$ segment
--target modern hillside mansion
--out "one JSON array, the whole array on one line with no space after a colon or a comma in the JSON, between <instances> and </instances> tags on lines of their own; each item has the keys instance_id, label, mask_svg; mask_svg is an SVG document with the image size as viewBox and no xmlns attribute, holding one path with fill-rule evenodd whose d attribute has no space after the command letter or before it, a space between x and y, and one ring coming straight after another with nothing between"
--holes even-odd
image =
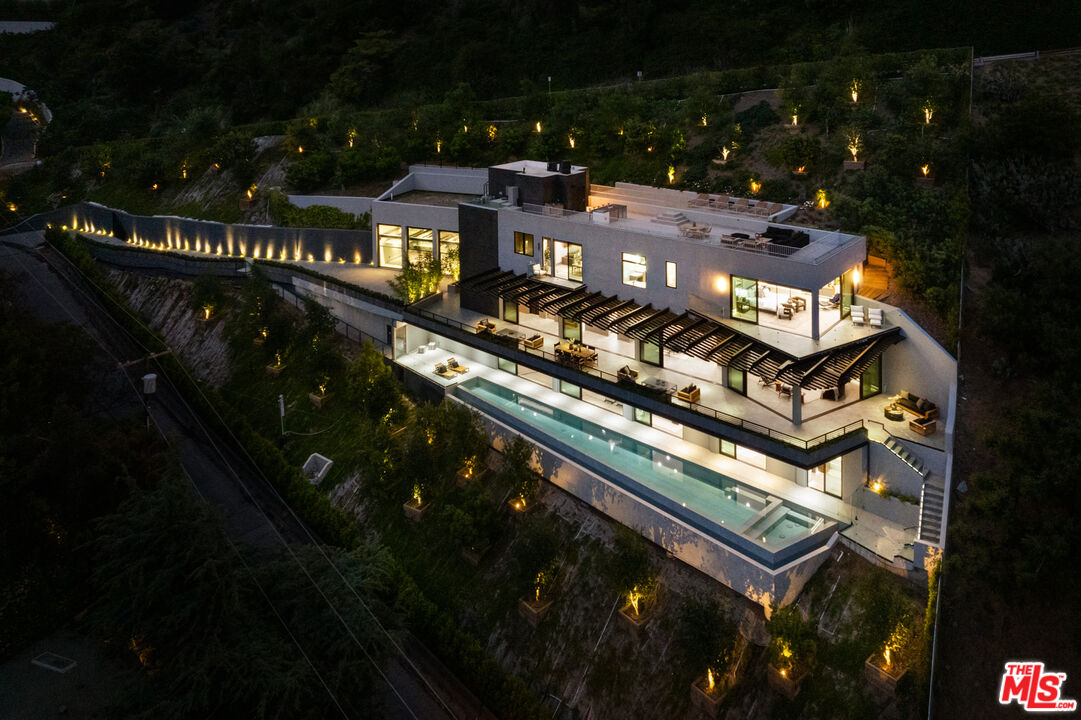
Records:
<instances>
[{"instance_id":1,"label":"modern hillside mansion","mask_svg":"<svg viewBox=\"0 0 1081 720\"><path fill-rule=\"evenodd\" d=\"M765 606L791 601L837 543L900 574L921 573L943 548L956 409L956 361L902 311L859 294L866 254L866 238L785 224L798 208L783 204L618 183L613 187L591 185L586 167L522 161L480 169L416 167L379 198L291 197L296 204L335 204L352 212L372 212L372 233L218 225L179 218L132 216L87 203L39 217L109 238L103 241L250 258L276 257L288 262L266 268L281 291L317 298L341 319L382 342L407 385L427 397L461 403L478 412L497 447L517 433L538 446L537 468L549 481L661 546L668 552ZM396 268L440 258L449 277L441 293L403 307L287 269L290 264L312 262L320 272L383 291ZM185 260L161 256L180 270Z\"/></svg>"},{"instance_id":2,"label":"modern hillside mansion","mask_svg":"<svg viewBox=\"0 0 1081 720\"><path fill-rule=\"evenodd\" d=\"M390 268L441 257L457 280L441 293L409 306L393 330L393 357L410 386L463 403L481 415L497 444L518 433L539 447L539 470L553 483L665 548L673 555L762 604L791 601L837 541L898 573L919 572L943 545L956 397L956 361L900 309L859 296L866 238L784 224L796 206L619 183L614 187L591 185L587 167L521 160L480 170L418 167L371 205L375 263Z\"/></svg>"}]
</instances>

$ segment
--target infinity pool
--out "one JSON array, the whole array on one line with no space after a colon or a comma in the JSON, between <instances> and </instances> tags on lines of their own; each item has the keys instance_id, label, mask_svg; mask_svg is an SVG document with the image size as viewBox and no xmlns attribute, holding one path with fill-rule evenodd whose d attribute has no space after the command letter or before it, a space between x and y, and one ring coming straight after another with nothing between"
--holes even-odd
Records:
<instances>
[{"instance_id":1,"label":"infinity pool","mask_svg":"<svg viewBox=\"0 0 1081 720\"><path fill-rule=\"evenodd\" d=\"M726 544L735 545L771 565L788 560L790 553L778 555L779 551L833 526L833 522L814 512L766 494L714 471L537 400L481 377L460 383L458 397L484 412L486 404L531 427L531 433L543 444L579 456L572 459L631 493L662 508Z\"/></svg>"}]
</instances>

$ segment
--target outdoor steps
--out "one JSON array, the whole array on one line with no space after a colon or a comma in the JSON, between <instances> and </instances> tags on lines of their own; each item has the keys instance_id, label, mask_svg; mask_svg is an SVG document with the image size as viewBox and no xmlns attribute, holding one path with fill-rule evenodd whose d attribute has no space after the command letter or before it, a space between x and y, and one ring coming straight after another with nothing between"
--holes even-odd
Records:
<instances>
[{"instance_id":1,"label":"outdoor steps","mask_svg":"<svg viewBox=\"0 0 1081 720\"><path fill-rule=\"evenodd\" d=\"M940 544L945 497L943 481L934 476L928 476L923 485L921 493L920 513L917 537L923 542Z\"/></svg>"},{"instance_id":2,"label":"outdoor steps","mask_svg":"<svg viewBox=\"0 0 1081 720\"><path fill-rule=\"evenodd\" d=\"M691 221L681 212L675 211L661 213L651 219L652 222L664 225L677 226Z\"/></svg>"},{"instance_id":3,"label":"outdoor steps","mask_svg":"<svg viewBox=\"0 0 1081 720\"><path fill-rule=\"evenodd\" d=\"M927 478L929 471L923 464L920 458L910 452L894 437L890 436L883 444L883 445L925 479Z\"/></svg>"}]
</instances>

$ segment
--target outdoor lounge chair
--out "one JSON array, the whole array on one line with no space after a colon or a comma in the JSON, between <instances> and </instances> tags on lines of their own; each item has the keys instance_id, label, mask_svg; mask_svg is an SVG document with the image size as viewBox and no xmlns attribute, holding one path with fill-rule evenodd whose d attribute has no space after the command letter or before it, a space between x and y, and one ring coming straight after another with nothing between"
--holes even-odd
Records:
<instances>
[{"instance_id":1,"label":"outdoor lounge chair","mask_svg":"<svg viewBox=\"0 0 1081 720\"><path fill-rule=\"evenodd\" d=\"M677 399L690 403L696 403L700 401L701 393L700 388L693 384L691 384L677 391Z\"/></svg>"},{"instance_id":2,"label":"outdoor lounge chair","mask_svg":"<svg viewBox=\"0 0 1081 720\"><path fill-rule=\"evenodd\" d=\"M867 315L869 324L873 327L882 327L884 318L882 309L878 308L868 308Z\"/></svg>"},{"instance_id":3,"label":"outdoor lounge chair","mask_svg":"<svg viewBox=\"0 0 1081 720\"><path fill-rule=\"evenodd\" d=\"M851 317L853 325L864 325L865 321L864 310L864 306L852 305L851 308Z\"/></svg>"},{"instance_id":4,"label":"outdoor lounge chair","mask_svg":"<svg viewBox=\"0 0 1081 720\"><path fill-rule=\"evenodd\" d=\"M639 372L626 365L617 370L617 380L626 382L637 383Z\"/></svg>"},{"instance_id":5,"label":"outdoor lounge chair","mask_svg":"<svg viewBox=\"0 0 1081 720\"><path fill-rule=\"evenodd\" d=\"M454 372L448 369L447 365L443 363L438 363L435 367L434 373L444 378L449 379L457 377L457 373Z\"/></svg>"},{"instance_id":6,"label":"outdoor lounge chair","mask_svg":"<svg viewBox=\"0 0 1081 720\"><path fill-rule=\"evenodd\" d=\"M465 366L460 365L455 358L451 357L447 362L448 369L455 372L459 374L464 374L469 372L469 368Z\"/></svg>"},{"instance_id":7,"label":"outdoor lounge chair","mask_svg":"<svg viewBox=\"0 0 1081 720\"><path fill-rule=\"evenodd\" d=\"M916 418L909 421L909 428L922 436L928 436L934 434L937 429L937 424L935 419L931 418Z\"/></svg>"}]
</instances>

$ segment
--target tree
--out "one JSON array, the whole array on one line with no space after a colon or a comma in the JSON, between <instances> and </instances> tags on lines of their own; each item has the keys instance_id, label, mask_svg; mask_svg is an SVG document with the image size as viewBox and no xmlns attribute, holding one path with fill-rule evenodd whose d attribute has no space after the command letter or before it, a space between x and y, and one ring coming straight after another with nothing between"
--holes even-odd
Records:
<instances>
[{"instance_id":1,"label":"tree","mask_svg":"<svg viewBox=\"0 0 1081 720\"><path fill-rule=\"evenodd\" d=\"M294 643L299 641L341 702L359 715L370 714L374 670L368 657L380 665L385 657L385 640L368 609L356 602L354 591L388 623L391 619L375 598L385 592L388 573L385 555L377 551L300 548L279 560L248 560L246 567L227 542L220 522L206 505L196 502L188 486L170 472L151 490L134 493L114 514L102 519L94 549L97 561L93 576L96 593L90 621L120 657L129 658L140 669L135 688L121 696L129 706L118 708L125 716L145 718L207 717L217 714L244 718L329 717L339 711ZM337 573L344 576L350 588L344 587ZM280 625L286 622L291 636Z\"/></svg>"},{"instance_id":2,"label":"tree","mask_svg":"<svg viewBox=\"0 0 1081 720\"><path fill-rule=\"evenodd\" d=\"M540 478L531 467L536 453L536 447L520 436L516 435L504 445L502 466L497 476L497 481L504 487L508 488L511 497L523 508L529 506L540 492Z\"/></svg>"},{"instance_id":3,"label":"tree","mask_svg":"<svg viewBox=\"0 0 1081 720\"><path fill-rule=\"evenodd\" d=\"M690 596L683 601L678 610L676 640L685 665L698 676L710 670L716 676L724 673L732 659L732 652L739 630L715 599L698 596Z\"/></svg>"},{"instance_id":4,"label":"tree","mask_svg":"<svg viewBox=\"0 0 1081 720\"><path fill-rule=\"evenodd\" d=\"M430 258L425 262L408 262L388 284L396 297L406 304L410 304L436 292L443 277L443 264L435 258Z\"/></svg>"},{"instance_id":5,"label":"tree","mask_svg":"<svg viewBox=\"0 0 1081 720\"><path fill-rule=\"evenodd\" d=\"M767 624L767 629L772 637L769 648L770 664L794 678L814 668L817 649L817 632L815 623L804 619L798 607L791 605L778 607L775 601L771 605L771 614Z\"/></svg>"},{"instance_id":6,"label":"tree","mask_svg":"<svg viewBox=\"0 0 1081 720\"><path fill-rule=\"evenodd\" d=\"M370 341L365 341L362 345L359 353L346 371L346 381L347 395L350 401L356 404L368 418L389 421L394 410L400 407L401 401L400 391L390 369L386 364L382 355Z\"/></svg>"}]
</instances>

